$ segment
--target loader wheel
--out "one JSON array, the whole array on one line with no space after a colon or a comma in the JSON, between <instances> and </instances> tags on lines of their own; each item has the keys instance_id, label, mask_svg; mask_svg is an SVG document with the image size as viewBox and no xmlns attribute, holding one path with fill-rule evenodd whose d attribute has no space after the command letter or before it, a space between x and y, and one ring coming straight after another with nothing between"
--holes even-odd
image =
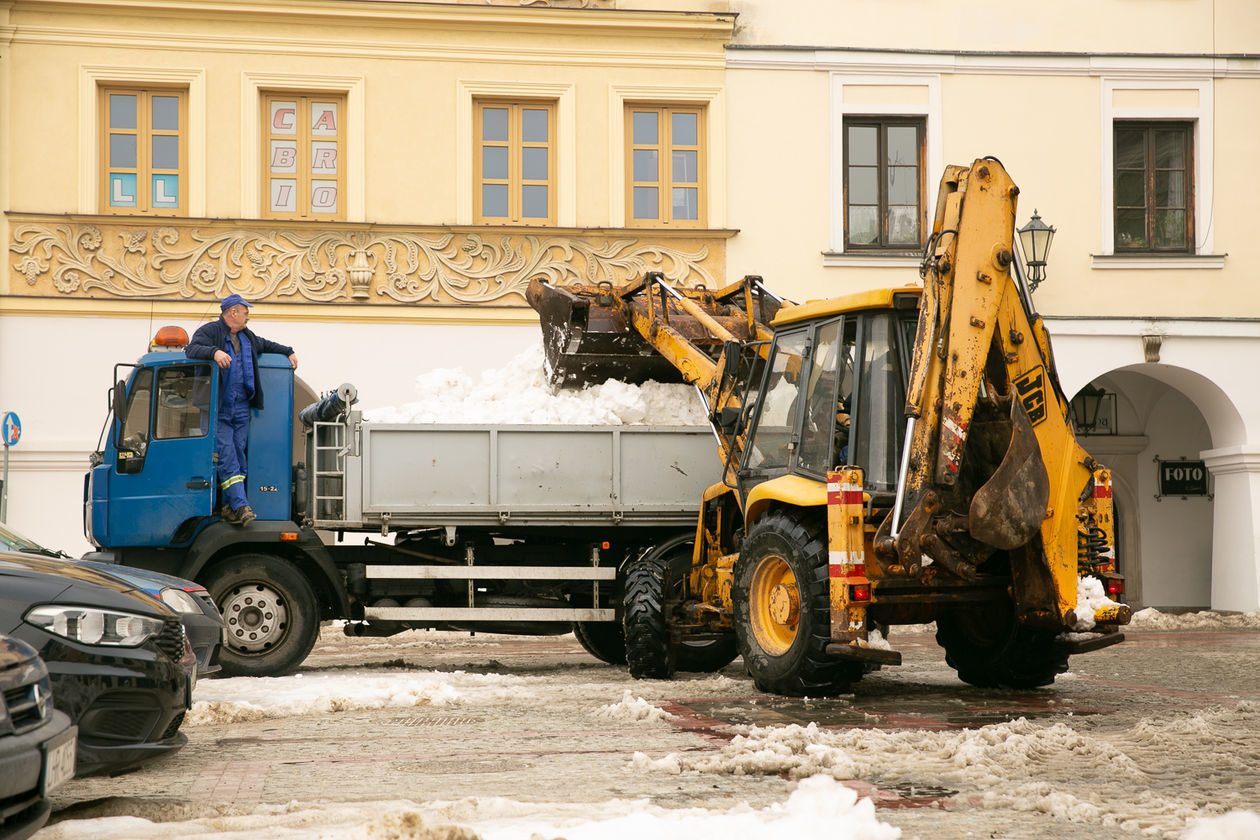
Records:
<instances>
[{"instance_id":1,"label":"loader wheel","mask_svg":"<svg viewBox=\"0 0 1260 840\"><path fill-rule=\"evenodd\" d=\"M298 569L282 559L267 554L244 554L230 559L214 567L202 581L221 611L225 625L225 643L218 654L222 676L281 676L295 671L312 649L319 632L319 607L310 583Z\"/></svg>"},{"instance_id":2,"label":"loader wheel","mask_svg":"<svg viewBox=\"0 0 1260 840\"><path fill-rule=\"evenodd\" d=\"M1032 629L1017 625L1010 603L988 608L978 604L974 610L965 611L955 610L938 615L936 639L945 650L947 664L954 668L963 682L980 687L1003 687L1015 689L1029 689L1052 684L1058 674L1067 670L1068 654L1056 645L1054 632Z\"/></svg>"},{"instance_id":3,"label":"loader wheel","mask_svg":"<svg viewBox=\"0 0 1260 840\"><path fill-rule=\"evenodd\" d=\"M671 645L665 618L665 596L669 586L669 567L663 560L649 552L629 562L625 568L623 604L623 624L628 670L635 679L669 679L675 671L675 647Z\"/></svg>"},{"instance_id":4,"label":"loader wheel","mask_svg":"<svg viewBox=\"0 0 1260 840\"><path fill-rule=\"evenodd\" d=\"M675 647L676 670L687 672L712 673L720 670L733 661L739 653L733 633L717 639L689 640L685 639ZM650 556L656 556L665 562L669 570L672 597L681 597L691 565L694 548L694 536L689 534L671 539L659 545L650 552Z\"/></svg>"},{"instance_id":5,"label":"loader wheel","mask_svg":"<svg viewBox=\"0 0 1260 840\"><path fill-rule=\"evenodd\" d=\"M735 563L733 594L737 639L746 667L760 691L791 696L830 696L846 692L864 673L863 665L830 657L824 651L830 640L830 585L825 533L782 513L771 513L752 526Z\"/></svg>"},{"instance_id":6,"label":"loader wheel","mask_svg":"<svg viewBox=\"0 0 1260 840\"><path fill-rule=\"evenodd\" d=\"M574 622L573 631L578 642L590 655L603 662L613 665L626 665L626 645L624 632L620 622Z\"/></svg>"}]
</instances>

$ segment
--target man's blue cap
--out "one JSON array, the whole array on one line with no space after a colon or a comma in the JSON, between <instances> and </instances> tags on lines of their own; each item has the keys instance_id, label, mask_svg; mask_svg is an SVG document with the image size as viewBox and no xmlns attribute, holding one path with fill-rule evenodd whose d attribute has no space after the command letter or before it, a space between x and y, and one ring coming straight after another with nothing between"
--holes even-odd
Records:
<instances>
[{"instance_id":1,"label":"man's blue cap","mask_svg":"<svg viewBox=\"0 0 1260 840\"><path fill-rule=\"evenodd\" d=\"M233 306L239 304L252 308L252 304L248 303L241 295L234 293L223 299L221 303L221 312L224 311Z\"/></svg>"}]
</instances>

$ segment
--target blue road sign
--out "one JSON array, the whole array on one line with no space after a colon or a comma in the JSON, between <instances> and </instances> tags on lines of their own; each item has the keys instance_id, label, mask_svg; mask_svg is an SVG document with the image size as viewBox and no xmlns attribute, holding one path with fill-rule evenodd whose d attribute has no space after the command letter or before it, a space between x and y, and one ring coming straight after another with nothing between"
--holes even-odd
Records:
<instances>
[{"instance_id":1,"label":"blue road sign","mask_svg":"<svg viewBox=\"0 0 1260 840\"><path fill-rule=\"evenodd\" d=\"M21 422L18 416L15 412L6 412L0 422L0 427L3 433L3 442L5 446L17 445L21 435Z\"/></svg>"}]
</instances>

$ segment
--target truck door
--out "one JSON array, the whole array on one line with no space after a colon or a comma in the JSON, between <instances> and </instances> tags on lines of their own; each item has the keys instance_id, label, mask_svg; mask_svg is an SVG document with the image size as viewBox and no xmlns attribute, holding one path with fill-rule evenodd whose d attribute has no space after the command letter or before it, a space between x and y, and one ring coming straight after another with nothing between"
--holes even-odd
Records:
<instances>
[{"instance_id":1,"label":"truck door","mask_svg":"<svg viewBox=\"0 0 1260 840\"><path fill-rule=\"evenodd\" d=\"M132 381L122 422L115 425L117 455L109 485L109 542L115 546L160 546L184 542L190 538L197 520L214 513L214 420L210 408L214 403L217 380L209 363L165 365L138 369Z\"/></svg>"}]
</instances>

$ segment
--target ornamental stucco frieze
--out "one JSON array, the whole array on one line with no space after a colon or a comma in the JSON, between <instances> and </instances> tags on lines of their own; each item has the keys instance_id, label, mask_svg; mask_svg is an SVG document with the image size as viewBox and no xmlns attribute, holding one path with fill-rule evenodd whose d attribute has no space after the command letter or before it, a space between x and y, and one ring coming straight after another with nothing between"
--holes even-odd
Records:
<instances>
[{"instance_id":1,"label":"ornamental stucco frieze","mask_svg":"<svg viewBox=\"0 0 1260 840\"><path fill-rule=\"evenodd\" d=\"M543 276L554 284L610 282L618 284L658 270L675 284L716 286L723 278L724 234L698 231L684 236L643 231L589 232L461 229L313 227L245 227L229 222L193 222L138 224L133 220L10 217L9 294L46 297L166 300L210 300L238 291L253 300L283 302L340 302L522 306L530 277Z\"/></svg>"}]
</instances>

